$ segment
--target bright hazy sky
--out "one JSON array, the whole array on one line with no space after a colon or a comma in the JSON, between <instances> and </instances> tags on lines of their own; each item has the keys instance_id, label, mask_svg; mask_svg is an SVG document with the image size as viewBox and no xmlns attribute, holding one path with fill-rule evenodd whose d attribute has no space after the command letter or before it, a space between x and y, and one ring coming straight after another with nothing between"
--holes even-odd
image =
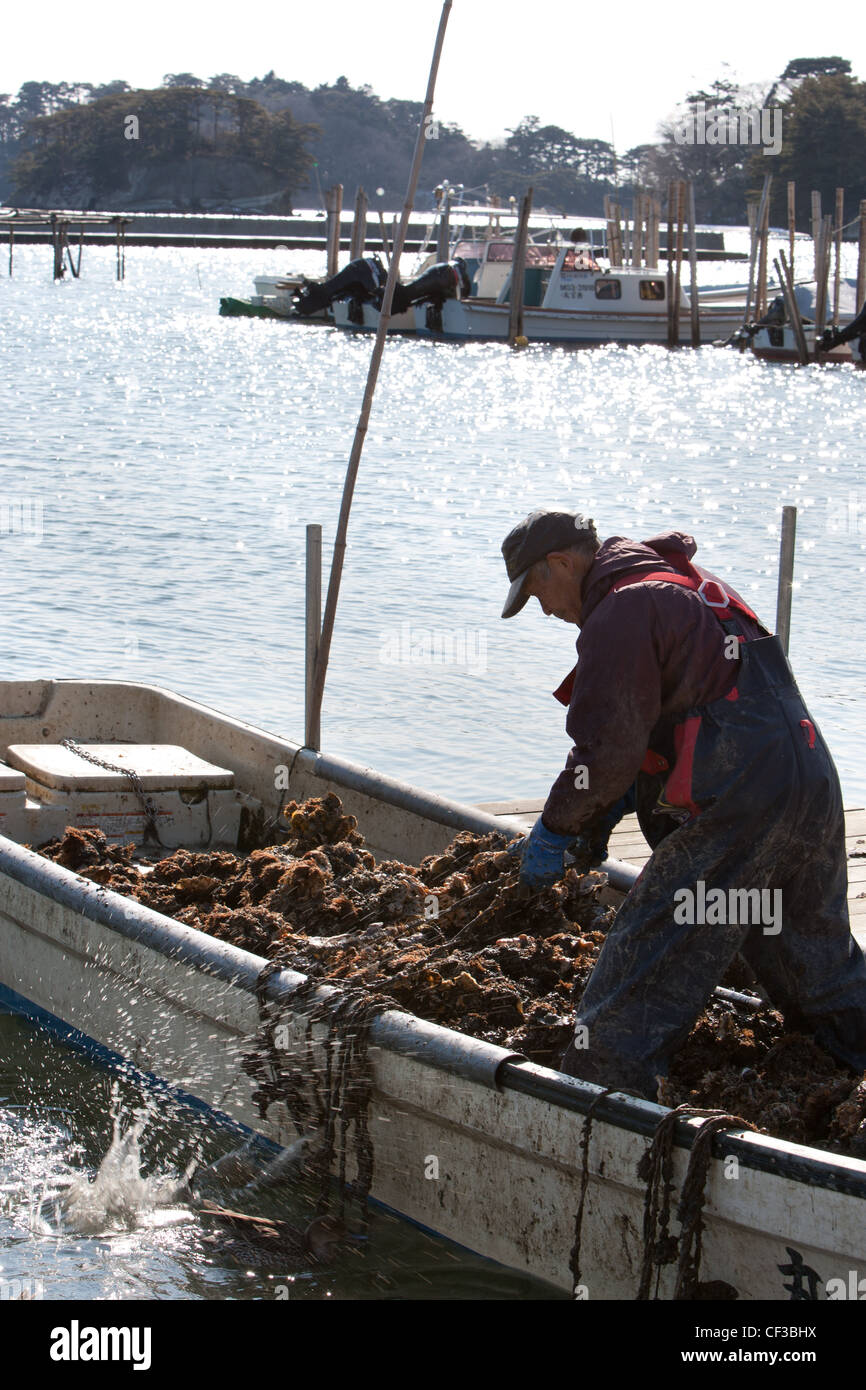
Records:
<instances>
[{"instance_id":1,"label":"bright hazy sky","mask_svg":"<svg viewBox=\"0 0 866 1390\"><path fill-rule=\"evenodd\" d=\"M672 22L664 20L664 6L627 0L605 4L576 0L517 4L511 0L453 0L434 109L439 119L455 121L473 138L496 138L530 112L583 136L611 140L611 122L618 150L655 139L657 125L689 90L708 85L729 63L729 75L744 84L769 82L794 57L838 54L851 60L855 76L866 78L866 27L862 0L841 0L828 8L801 0L776 5L756 0L722 0L714 4L672 4ZM157 86L166 72L190 71L205 79L224 70L248 79L274 69L278 76L312 86L344 74L353 85L369 83L380 96L422 99L442 0L399 0L393 36L389 5L349 0L250 0L244 5L190 3L186 0L41 0L33 5L11 0L5 9L0 57L0 91L14 94L25 80L61 81L126 79L132 86Z\"/></svg>"}]
</instances>

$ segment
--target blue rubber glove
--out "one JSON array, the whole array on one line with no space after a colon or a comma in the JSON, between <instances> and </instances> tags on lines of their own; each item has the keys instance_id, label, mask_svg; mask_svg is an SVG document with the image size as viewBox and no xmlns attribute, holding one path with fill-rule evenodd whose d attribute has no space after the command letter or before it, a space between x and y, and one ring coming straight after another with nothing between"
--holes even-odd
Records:
<instances>
[{"instance_id":1,"label":"blue rubber glove","mask_svg":"<svg viewBox=\"0 0 866 1390\"><path fill-rule=\"evenodd\" d=\"M557 882L565 872L564 856L566 849L572 844L575 835L559 835L547 829L539 816L528 836L509 845L508 851L520 857L520 882L535 890Z\"/></svg>"}]
</instances>

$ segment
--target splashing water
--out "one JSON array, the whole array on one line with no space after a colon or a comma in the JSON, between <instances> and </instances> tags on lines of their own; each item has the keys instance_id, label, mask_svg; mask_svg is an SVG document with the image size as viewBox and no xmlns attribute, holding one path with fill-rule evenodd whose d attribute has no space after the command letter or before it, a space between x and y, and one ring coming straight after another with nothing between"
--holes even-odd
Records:
<instances>
[{"instance_id":1,"label":"splashing water","mask_svg":"<svg viewBox=\"0 0 866 1390\"><path fill-rule=\"evenodd\" d=\"M196 1160L180 1175L170 1172L160 1172L146 1176L142 1175L140 1139L153 1115L149 1107L136 1111L126 1127L116 1086L112 1091L112 1137L110 1145L93 1179L78 1174L67 1180L60 1180L33 1205L31 1226L37 1233L94 1235L133 1229L143 1224L150 1226L172 1224L189 1218L189 1179Z\"/></svg>"}]
</instances>

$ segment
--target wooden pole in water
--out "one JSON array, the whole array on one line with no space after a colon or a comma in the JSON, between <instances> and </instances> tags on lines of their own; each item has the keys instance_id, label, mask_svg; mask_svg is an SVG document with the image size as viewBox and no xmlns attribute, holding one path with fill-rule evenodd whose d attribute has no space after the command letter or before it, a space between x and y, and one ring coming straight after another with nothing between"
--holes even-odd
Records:
<instances>
[{"instance_id":1,"label":"wooden pole in water","mask_svg":"<svg viewBox=\"0 0 866 1390\"><path fill-rule=\"evenodd\" d=\"M677 187L672 178L667 188L667 346L673 347L677 340L674 316L674 195L674 191Z\"/></svg>"},{"instance_id":2,"label":"wooden pole in water","mask_svg":"<svg viewBox=\"0 0 866 1390\"><path fill-rule=\"evenodd\" d=\"M11 278L13 272L14 232L14 227L10 222L9 227L9 251L8 274Z\"/></svg>"},{"instance_id":3,"label":"wooden pole in water","mask_svg":"<svg viewBox=\"0 0 866 1390\"><path fill-rule=\"evenodd\" d=\"M509 321L508 344L513 347L523 335L523 316L525 281L526 255L533 190L530 186L522 199L513 255L509 304Z\"/></svg>"},{"instance_id":4,"label":"wooden pole in water","mask_svg":"<svg viewBox=\"0 0 866 1390\"><path fill-rule=\"evenodd\" d=\"M360 413L351 450L343 492L331 566L323 623L317 649L316 667L310 705L311 721L320 721L322 703L345 554L350 510L391 313L400 257L412 211L426 139L425 135L432 108L437 74L452 0L444 0L436 38L424 105L421 116L403 211L391 260Z\"/></svg>"},{"instance_id":5,"label":"wooden pole in water","mask_svg":"<svg viewBox=\"0 0 866 1390\"><path fill-rule=\"evenodd\" d=\"M796 186L795 181L787 181L787 204L789 239L789 258L791 275L793 280L795 263L795 244L796 222L795 210Z\"/></svg>"},{"instance_id":6,"label":"wooden pole in water","mask_svg":"<svg viewBox=\"0 0 866 1390\"><path fill-rule=\"evenodd\" d=\"M743 324L744 328L750 320L753 303L757 248L757 222L759 205L753 202L747 202L747 217L750 233L750 250L749 273L746 302L744 311Z\"/></svg>"},{"instance_id":7,"label":"wooden pole in water","mask_svg":"<svg viewBox=\"0 0 866 1390\"><path fill-rule=\"evenodd\" d=\"M859 207L859 246L856 297L856 306L858 313L863 304L866 298L866 200L861 200Z\"/></svg>"},{"instance_id":8,"label":"wooden pole in water","mask_svg":"<svg viewBox=\"0 0 866 1390\"><path fill-rule=\"evenodd\" d=\"M437 261L441 263L449 260L450 240L450 224L451 190L448 186L443 195L440 207L439 220L437 228Z\"/></svg>"},{"instance_id":9,"label":"wooden pole in water","mask_svg":"<svg viewBox=\"0 0 866 1390\"><path fill-rule=\"evenodd\" d=\"M327 231L326 236L326 274L329 279L337 274L339 266L339 257L341 226L342 198L343 190L342 184L335 184L326 194Z\"/></svg>"},{"instance_id":10,"label":"wooden pole in water","mask_svg":"<svg viewBox=\"0 0 866 1390\"><path fill-rule=\"evenodd\" d=\"M816 352L817 350L817 341L825 329L827 305L829 271L831 256L832 232L832 217L828 213L823 220L818 237L818 249L816 260L818 265L815 322Z\"/></svg>"},{"instance_id":11,"label":"wooden pole in water","mask_svg":"<svg viewBox=\"0 0 866 1390\"><path fill-rule=\"evenodd\" d=\"M674 344L679 346L680 336L680 311L683 250L683 239L685 216L686 192L686 186L684 181L677 181L677 221L674 297L673 307L674 311Z\"/></svg>"},{"instance_id":12,"label":"wooden pole in water","mask_svg":"<svg viewBox=\"0 0 866 1390\"><path fill-rule=\"evenodd\" d=\"M780 249L779 258L774 260L775 269L781 285L787 311L792 327L797 345L798 357L801 365L806 365L809 360L808 348L802 321L795 295L793 274L786 260L784 252Z\"/></svg>"},{"instance_id":13,"label":"wooden pole in water","mask_svg":"<svg viewBox=\"0 0 866 1390\"><path fill-rule=\"evenodd\" d=\"M660 200L653 196L651 200L651 258L649 262L650 267L658 270L659 256L659 235L661 215L661 209Z\"/></svg>"},{"instance_id":14,"label":"wooden pole in water","mask_svg":"<svg viewBox=\"0 0 866 1390\"><path fill-rule=\"evenodd\" d=\"M379 208L378 213L381 233L382 247L386 260L386 264L390 269L391 259L391 253L386 224L383 211Z\"/></svg>"},{"instance_id":15,"label":"wooden pole in water","mask_svg":"<svg viewBox=\"0 0 866 1390\"><path fill-rule=\"evenodd\" d=\"M691 341L692 347L699 347L701 342L699 298L697 270L696 221L694 187L693 182L689 181L687 186L688 190L688 220L689 242L690 278L690 292Z\"/></svg>"},{"instance_id":16,"label":"wooden pole in water","mask_svg":"<svg viewBox=\"0 0 866 1390\"><path fill-rule=\"evenodd\" d=\"M322 560L322 527L317 524L308 524L306 528L305 615L305 745L318 751L320 746L320 708L317 708L314 696L314 686L321 626Z\"/></svg>"},{"instance_id":17,"label":"wooden pole in water","mask_svg":"<svg viewBox=\"0 0 866 1390\"><path fill-rule=\"evenodd\" d=\"M792 506L785 505L782 511L782 519L776 625L776 633L787 656L789 648L796 527L797 508Z\"/></svg>"},{"instance_id":18,"label":"wooden pole in water","mask_svg":"<svg viewBox=\"0 0 866 1390\"><path fill-rule=\"evenodd\" d=\"M759 221L759 240L758 279L756 297L756 317L759 318L766 314L767 308L768 248L768 239L770 196L770 190L772 182L772 175L766 175L762 197L761 214Z\"/></svg>"},{"instance_id":19,"label":"wooden pole in water","mask_svg":"<svg viewBox=\"0 0 866 1390\"><path fill-rule=\"evenodd\" d=\"M356 194L350 251L350 259L354 260L363 257L366 238L366 223L368 207L368 199L363 187L359 185Z\"/></svg>"},{"instance_id":20,"label":"wooden pole in water","mask_svg":"<svg viewBox=\"0 0 866 1390\"><path fill-rule=\"evenodd\" d=\"M833 315L832 320L833 326L837 326L839 321L839 310L841 279L841 247L844 218L844 188L836 188L835 262L833 304Z\"/></svg>"},{"instance_id":21,"label":"wooden pole in water","mask_svg":"<svg viewBox=\"0 0 866 1390\"><path fill-rule=\"evenodd\" d=\"M823 223L820 191L813 190L811 194L811 218L814 258L813 278L817 281L819 274L819 242Z\"/></svg>"}]
</instances>

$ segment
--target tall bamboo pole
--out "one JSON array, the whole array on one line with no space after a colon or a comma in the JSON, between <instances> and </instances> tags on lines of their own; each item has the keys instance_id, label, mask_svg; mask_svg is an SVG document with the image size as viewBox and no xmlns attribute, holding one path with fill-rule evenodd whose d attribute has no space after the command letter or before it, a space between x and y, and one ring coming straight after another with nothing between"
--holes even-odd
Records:
<instances>
[{"instance_id":1,"label":"tall bamboo pole","mask_svg":"<svg viewBox=\"0 0 866 1390\"><path fill-rule=\"evenodd\" d=\"M819 274L819 244L823 222L822 215L821 196L820 191L812 190L811 195L811 221L814 255L814 264L813 277L817 281Z\"/></svg>"},{"instance_id":2,"label":"tall bamboo pole","mask_svg":"<svg viewBox=\"0 0 866 1390\"><path fill-rule=\"evenodd\" d=\"M795 506L785 505L782 511L782 518L776 624L776 633L787 656L789 646L797 510Z\"/></svg>"},{"instance_id":3,"label":"tall bamboo pole","mask_svg":"<svg viewBox=\"0 0 866 1390\"><path fill-rule=\"evenodd\" d=\"M354 260L363 257L366 239L366 223L368 208L368 199L364 189L359 185L356 192L350 251L350 259Z\"/></svg>"},{"instance_id":4,"label":"tall bamboo pole","mask_svg":"<svg viewBox=\"0 0 866 1390\"><path fill-rule=\"evenodd\" d=\"M384 214L381 208L378 209L378 216L380 227L383 252L386 260L386 264L390 269L391 259L391 251Z\"/></svg>"},{"instance_id":5,"label":"tall bamboo pole","mask_svg":"<svg viewBox=\"0 0 866 1390\"><path fill-rule=\"evenodd\" d=\"M831 258L832 232L832 217L828 213L824 218L819 232L817 256L818 274L816 292L815 331L816 344L826 326L826 318L829 270Z\"/></svg>"},{"instance_id":6,"label":"tall bamboo pole","mask_svg":"<svg viewBox=\"0 0 866 1390\"><path fill-rule=\"evenodd\" d=\"M326 236L326 273L328 278L336 275L338 270L341 224L342 200L343 188L341 184L335 184L326 194L327 231Z\"/></svg>"},{"instance_id":7,"label":"tall bamboo pole","mask_svg":"<svg viewBox=\"0 0 866 1390\"><path fill-rule=\"evenodd\" d=\"M701 342L700 323L699 296L697 274L696 222L694 188L693 181L688 181L688 220L690 275L690 291L691 343L693 347L699 347Z\"/></svg>"},{"instance_id":8,"label":"tall bamboo pole","mask_svg":"<svg viewBox=\"0 0 866 1390\"><path fill-rule=\"evenodd\" d=\"M685 215L686 191L685 181L677 181L677 218L675 275L673 317L674 321L673 334L674 344L678 346L680 336L681 278L683 254L683 239Z\"/></svg>"},{"instance_id":9,"label":"tall bamboo pole","mask_svg":"<svg viewBox=\"0 0 866 1390\"><path fill-rule=\"evenodd\" d=\"M780 249L779 258L774 261L775 269L781 285L784 301L794 334L800 363L806 365L809 359L808 348L802 321L795 295L793 276L785 257L784 252Z\"/></svg>"},{"instance_id":10,"label":"tall bamboo pole","mask_svg":"<svg viewBox=\"0 0 866 1390\"><path fill-rule=\"evenodd\" d=\"M306 528L305 617L305 745L316 750L320 749L320 709L315 704L313 693L321 626L322 548L322 527L317 524L308 524Z\"/></svg>"},{"instance_id":11,"label":"tall bamboo pole","mask_svg":"<svg viewBox=\"0 0 866 1390\"><path fill-rule=\"evenodd\" d=\"M794 181L787 181L787 200L789 243L789 262L792 279L794 275L795 257L796 211L795 201L796 197L796 185Z\"/></svg>"},{"instance_id":12,"label":"tall bamboo pole","mask_svg":"<svg viewBox=\"0 0 866 1390\"><path fill-rule=\"evenodd\" d=\"M747 219L750 235L750 248L749 273L746 302L744 310L743 323L744 327L750 320L754 299L754 281L756 265L757 245L756 233L759 205L754 202L747 202Z\"/></svg>"},{"instance_id":13,"label":"tall bamboo pole","mask_svg":"<svg viewBox=\"0 0 866 1390\"><path fill-rule=\"evenodd\" d=\"M514 346L518 338L523 337L523 313L525 282L526 254L533 189L529 188L522 200L513 253L509 304L509 324L508 339L509 345Z\"/></svg>"},{"instance_id":14,"label":"tall bamboo pole","mask_svg":"<svg viewBox=\"0 0 866 1390\"><path fill-rule=\"evenodd\" d=\"M841 279L841 252L842 232L844 220L844 188L836 188L835 264L833 302L833 326L837 326L839 321L839 310Z\"/></svg>"},{"instance_id":15,"label":"tall bamboo pole","mask_svg":"<svg viewBox=\"0 0 866 1390\"><path fill-rule=\"evenodd\" d=\"M432 111L436 80L452 0L444 0L434 50L404 205L391 260L361 408L346 473L329 579L323 624L317 651L316 669L310 704L311 719L320 720L322 703L345 554L350 511L390 318L400 259L412 211L426 139L425 132Z\"/></svg>"},{"instance_id":16,"label":"tall bamboo pole","mask_svg":"<svg viewBox=\"0 0 866 1390\"><path fill-rule=\"evenodd\" d=\"M10 222L9 227L9 251L8 274L11 278L13 272L14 234L14 227Z\"/></svg>"},{"instance_id":17,"label":"tall bamboo pole","mask_svg":"<svg viewBox=\"0 0 866 1390\"><path fill-rule=\"evenodd\" d=\"M759 250L756 301L756 318L761 318L767 311L768 237L770 201L770 190L772 182L772 175L765 175L765 194L762 198L762 215L759 220Z\"/></svg>"},{"instance_id":18,"label":"tall bamboo pole","mask_svg":"<svg viewBox=\"0 0 866 1390\"><path fill-rule=\"evenodd\" d=\"M675 334L673 255L674 243L674 205L676 184L671 179L668 186L668 200L667 207L668 221L666 255L667 262L666 277L667 319L668 346L673 347L676 341Z\"/></svg>"}]
</instances>

